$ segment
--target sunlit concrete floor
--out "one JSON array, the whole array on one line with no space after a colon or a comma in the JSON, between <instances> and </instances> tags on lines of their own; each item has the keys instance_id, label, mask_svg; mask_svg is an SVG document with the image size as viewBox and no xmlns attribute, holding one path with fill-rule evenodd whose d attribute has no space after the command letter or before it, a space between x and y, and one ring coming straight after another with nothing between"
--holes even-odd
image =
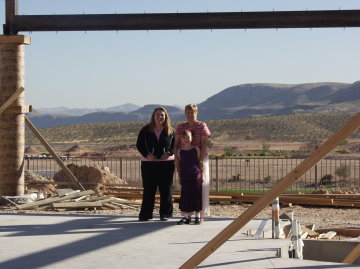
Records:
<instances>
[{"instance_id":1,"label":"sunlit concrete floor","mask_svg":"<svg viewBox=\"0 0 360 269\"><path fill-rule=\"evenodd\" d=\"M95 215L23 214L13 214L1 213L0 218L0 268L4 269L25 268L74 268L78 269L101 268L178 268L228 225L234 219L212 218L200 225L176 225L177 218L162 222L157 219L146 222L139 222L136 217ZM289 243L288 239L253 238L247 235L250 230L253 235L258 228L262 220L254 219L200 264L197 268L335 268L357 267L343 264L291 259L287 258L278 258L279 254L286 256Z\"/></svg>"}]
</instances>

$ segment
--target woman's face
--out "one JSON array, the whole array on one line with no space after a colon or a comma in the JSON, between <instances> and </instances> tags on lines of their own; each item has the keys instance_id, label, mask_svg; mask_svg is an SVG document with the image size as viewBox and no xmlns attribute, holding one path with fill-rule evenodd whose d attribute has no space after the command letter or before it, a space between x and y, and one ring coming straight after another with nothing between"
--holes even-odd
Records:
<instances>
[{"instance_id":1,"label":"woman's face","mask_svg":"<svg viewBox=\"0 0 360 269\"><path fill-rule=\"evenodd\" d=\"M166 119L166 115L164 111L160 110L157 110L154 115L154 120L156 124L162 124L164 123Z\"/></svg>"},{"instance_id":2,"label":"woman's face","mask_svg":"<svg viewBox=\"0 0 360 269\"><path fill-rule=\"evenodd\" d=\"M197 119L197 112L196 112L193 110L189 109L185 111L185 115L188 122L195 122Z\"/></svg>"}]
</instances>

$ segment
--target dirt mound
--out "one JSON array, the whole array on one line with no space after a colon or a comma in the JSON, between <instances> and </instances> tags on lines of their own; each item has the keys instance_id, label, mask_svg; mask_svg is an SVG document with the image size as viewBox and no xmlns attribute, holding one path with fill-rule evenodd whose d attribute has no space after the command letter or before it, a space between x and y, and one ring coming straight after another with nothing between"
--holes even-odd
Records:
<instances>
[{"instance_id":1,"label":"dirt mound","mask_svg":"<svg viewBox=\"0 0 360 269\"><path fill-rule=\"evenodd\" d=\"M109 167L101 167L97 165L95 166L79 166L72 163L67 166L69 169L84 187L86 189L90 189L94 190L97 194L101 194L107 190L106 184L128 184L123 180L111 173ZM61 170L55 174L53 178L55 182L71 182L66 173L62 170ZM67 186L62 185L63 188L69 187L70 189L74 185L70 184Z\"/></svg>"},{"instance_id":2,"label":"dirt mound","mask_svg":"<svg viewBox=\"0 0 360 269\"><path fill-rule=\"evenodd\" d=\"M29 146L25 148L25 154L40 154L40 151L36 149L36 148L32 146Z\"/></svg>"},{"instance_id":3,"label":"dirt mound","mask_svg":"<svg viewBox=\"0 0 360 269\"><path fill-rule=\"evenodd\" d=\"M129 144L131 145L125 144L120 144L122 145L118 145L110 146L102 150L103 154L108 157L131 157L138 156L138 152L135 144Z\"/></svg>"},{"instance_id":4,"label":"dirt mound","mask_svg":"<svg viewBox=\"0 0 360 269\"><path fill-rule=\"evenodd\" d=\"M86 152L81 154L80 153L79 157L106 157L107 156L106 153L90 152ZM99 158L101 159L103 158Z\"/></svg>"},{"instance_id":5,"label":"dirt mound","mask_svg":"<svg viewBox=\"0 0 360 269\"><path fill-rule=\"evenodd\" d=\"M48 179L36 174L31 171L27 170L25 170L25 180L26 186L25 193L43 193L45 197L50 196L57 193L56 187L53 183L52 185L51 183L55 182L52 179ZM50 184L46 184L47 182L50 183Z\"/></svg>"},{"instance_id":6,"label":"dirt mound","mask_svg":"<svg viewBox=\"0 0 360 269\"><path fill-rule=\"evenodd\" d=\"M93 151L88 148L80 145L75 145L73 146L67 150L65 151L68 153L77 153L89 152Z\"/></svg>"},{"instance_id":7,"label":"dirt mound","mask_svg":"<svg viewBox=\"0 0 360 269\"><path fill-rule=\"evenodd\" d=\"M129 145L123 144L121 145L117 145L108 147L103 150L104 151L106 152L111 151L124 151L124 150L126 151L134 149L136 149L136 146L134 145Z\"/></svg>"}]
</instances>

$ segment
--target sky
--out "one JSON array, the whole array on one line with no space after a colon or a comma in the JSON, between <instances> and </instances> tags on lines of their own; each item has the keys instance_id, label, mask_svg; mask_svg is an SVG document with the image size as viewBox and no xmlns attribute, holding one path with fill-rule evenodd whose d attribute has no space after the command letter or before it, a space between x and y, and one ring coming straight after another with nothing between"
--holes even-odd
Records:
<instances>
[{"instance_id":1,"label":"sky","mask_svg":"<svg viewBox=\"0 0 360 269\"><path fill-rule=\"evenodd\" d=\"M117 31L59 32L24 32L18 33L31 37L32 43L25 48L25 74L26 104L38 108L64 107L75 108L105 108L130 103L141 106L146 104L183 105L190 103L198 104L229 87L249 83L280 83L291 84L321 82L334 82L351 83L360 80L360 28L318 28L316 29L277 29L229 30ZM149 13L258 11L360 9L360 0L304 0L300 1L278 0L159 0L19 0L19 15L58 14L103 14L124 13ZM0 5L0 20L5 24L5 0Z\"/></svg>"}]
</instances>

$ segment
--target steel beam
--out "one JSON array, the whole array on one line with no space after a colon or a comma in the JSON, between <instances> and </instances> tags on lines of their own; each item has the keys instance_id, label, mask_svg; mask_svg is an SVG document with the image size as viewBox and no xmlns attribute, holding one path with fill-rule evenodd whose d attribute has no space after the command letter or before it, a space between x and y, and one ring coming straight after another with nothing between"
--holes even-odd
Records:
<instances>
[{"instance_id":1,"label":"steel beam","mask_svg":"<svg viewBox=\"0 0 360 269\"><path fill-rule=\"evenodd\" d=\"M264 12L241 12L187 13L164 13L142 14L92 14L70 15L14 15L11 27L5 25L4 29L11 28L9 34L15 34L28 31L32 32L39 31L93 31L116 30L180 30L203 29L256 29L279 28L316 28L339 27L360 27L360 10L324 10L322 11L286 11Z\"/></svg>"},{"instance_id":2,"label":"steel beam","mask_svg":"<svg viewBox=\"0 0 360 269\"><path fill-rule=\"evenodd\" d=\"M13 28L15 17L15 15L18 15L18 0L5 0L5 16L6 24L4 24L4 30L3 30L5 34L7 33L11 33L17 31Z\"/></svg>"}]
</instances>

